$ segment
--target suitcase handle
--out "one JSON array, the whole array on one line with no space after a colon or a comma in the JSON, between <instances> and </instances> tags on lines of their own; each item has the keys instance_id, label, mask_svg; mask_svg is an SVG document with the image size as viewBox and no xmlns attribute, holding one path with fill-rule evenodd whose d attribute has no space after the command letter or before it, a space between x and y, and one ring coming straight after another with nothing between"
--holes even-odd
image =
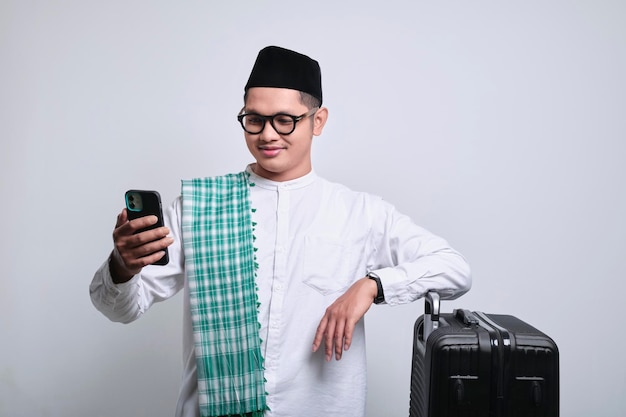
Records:
<instances>
[{"instance_id":1,"label":"suitcase handle","mask_svg":"<svg viewBox=\"0 0 626 417\"><path fill-rule=\"evenodd\" d=\"M440 301L440 297L438 293L434 292L428 292L425 296L425 305L423 337L424 342L426 342L430 334L439 327Z\"/></svg>"},{"instance_id":2,"label":"suitcase handle","mask_svg":"<svg viewBox=\"0 0 626 417\"><path fill-rule=\"evenodd\" d=\"M462 322L466 326L477 326L479 323L478 319L470 310L464 309L455 309L453 312L455 318Z\"/></svg>"}]
</instances>

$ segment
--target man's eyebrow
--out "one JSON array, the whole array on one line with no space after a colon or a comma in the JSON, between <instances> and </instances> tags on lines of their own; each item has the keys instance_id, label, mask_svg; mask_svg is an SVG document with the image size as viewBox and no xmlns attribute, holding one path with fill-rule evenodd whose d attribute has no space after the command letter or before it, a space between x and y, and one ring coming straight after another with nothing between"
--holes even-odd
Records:
<instances>
[{"instance_id":1,"label":"man's eyebrow","mask_svg":"<svg viewBox=\"0 0 626 417\"><path fill-rule=\"evenodd\" d=\"M252 108L250 108L244 107L243 112L247 114L253 113L254 114L266 116L271 116L280 114L291 115L298 115L299 113L297 114L291 111L287 110L283 110L277 111L271 114L264 114Z\"/></svg>"}]
</instances>

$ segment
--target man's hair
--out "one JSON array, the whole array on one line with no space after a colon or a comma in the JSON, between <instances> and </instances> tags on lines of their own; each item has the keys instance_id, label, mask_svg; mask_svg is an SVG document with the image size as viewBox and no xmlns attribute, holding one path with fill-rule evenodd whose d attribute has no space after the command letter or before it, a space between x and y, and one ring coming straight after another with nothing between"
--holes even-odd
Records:
<instances>
[{"instance_id":1,"label":"man's hair","mask_svg":"<svg viewBox=\"0 0 626 417\"><path fill-rule=\"evenodd\" d=\"M300 102L304 105L310 110L316 107L320 107L321 105L321 100L315 97L310 94L300 91L298 91L300 95ZM246 90L244 94L244 106L247 100L248 92L248 91Z\"/></svg>"},{"instance_id":2,"label":"man's hair","mask_svg":"<svg viewBox=\"0 0 626 417\"><path fill-rule=\"evenodd\" d=\"M310 110L314 108L322 106L321 105L321 100L315 97L310 94L300 91L300 99L301 103L307 107Z\"/></svg>"}]
</instances>

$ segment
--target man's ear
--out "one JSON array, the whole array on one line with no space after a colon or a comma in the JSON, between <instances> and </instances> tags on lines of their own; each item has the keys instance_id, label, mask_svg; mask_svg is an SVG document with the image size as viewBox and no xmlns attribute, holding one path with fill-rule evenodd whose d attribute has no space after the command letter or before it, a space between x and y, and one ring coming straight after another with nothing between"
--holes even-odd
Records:
<instances>
[{"instance_id":1,"label":"man's ear","mask_svg":"<svg viewBox=\"0 0 626 417\"><path fill-rule=\"evenodd\" d=\"M328 109L325 107L321 107L315 114L313 117L313 135L316 136L322 135L321 134L328 118Z\"/></svg>"}]
</instances>

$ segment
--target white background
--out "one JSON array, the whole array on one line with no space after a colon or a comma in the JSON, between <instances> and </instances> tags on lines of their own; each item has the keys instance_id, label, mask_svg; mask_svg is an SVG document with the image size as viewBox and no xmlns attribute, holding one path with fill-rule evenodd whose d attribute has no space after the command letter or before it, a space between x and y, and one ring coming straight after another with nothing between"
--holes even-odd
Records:
<instances>
[{"instance_id":1,"label":"white background","mask_svg":"<svg viewBox=\"0 0 626 417\"><path fill-rule=\"evenodd\" d=\"M561 351L561 416L621 416L626 408L626 365L622 316L625 286L626 215L626 4L620 0L554 1L288 1L0 1L0 237L0 417L114 416L172 416L177 396L181 369L182 295L154 307L143 319L129 325L110 323L92 307L88 294L90 279L111 249L111 231L128 188L158 189L167 205L179 194L179 179L240 171L250 160L235 116L242 106L243 88L259 48L273 44L295 49L320 60L330 119L322 136L314 140L315 168L323 177L383 196L423 226L444 237L467 257L474 270L474 287L468 295L443 305L447 311L457 307L516 315L554 337ZM369 417L407 416L413 321L424 311L420 302L400 307L375 306L368 314Z\"/></svg>"}]
</instances>

